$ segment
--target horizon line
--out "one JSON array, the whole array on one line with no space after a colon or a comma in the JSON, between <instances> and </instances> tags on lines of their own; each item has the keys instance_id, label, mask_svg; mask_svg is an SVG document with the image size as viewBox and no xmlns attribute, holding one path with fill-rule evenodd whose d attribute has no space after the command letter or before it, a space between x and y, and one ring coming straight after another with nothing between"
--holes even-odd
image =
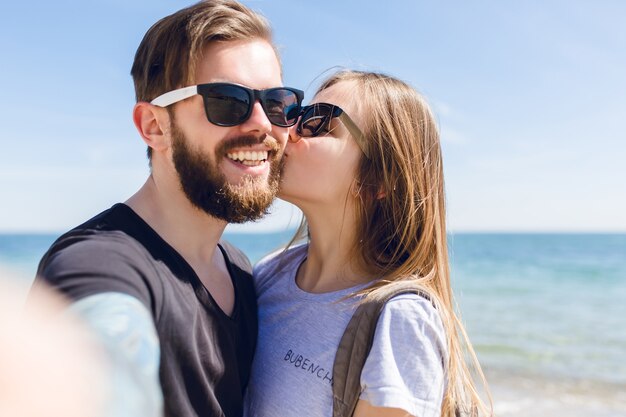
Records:
<instances>
[{"instance_id":1,"label":"horizon line","mask_svg":"<svg viewBox=\"0 0 626 417\"><path fill-rule=\"evenodd\" d=\"M529 230L515 229L459 229L446 231L448 235L461 234L542 234L569 234L573 235L577 234L584 235L600 234L615 235L626 234L626 229L616 229L612 230L606 229L533 229ZM293 228L259 229L252 229L248 231L239 229L233 230L225 230L224 235L266 234L294 233L297 229L297 226ZM62 230L12 230L8 229L0 230L0 235L61 235L72 229Z\"/></svg>"}]
</instances>

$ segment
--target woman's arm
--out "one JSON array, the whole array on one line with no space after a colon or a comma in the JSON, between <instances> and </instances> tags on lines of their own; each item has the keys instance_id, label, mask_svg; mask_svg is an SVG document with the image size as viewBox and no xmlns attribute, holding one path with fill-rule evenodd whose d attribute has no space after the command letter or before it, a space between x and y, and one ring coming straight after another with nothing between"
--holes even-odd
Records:
<instances>
[{"instance_id":1,"label":"woman's arm","mask_svg":"<svg viewBox=\"0 0 626 417\"><path fill-rule=\"evenodd\" d=\"M406 411L399 408L377 407L371 405L368 401L364 400L359 400L356 407L353 417L414 417Z\"/></svg>"}]
</instances>

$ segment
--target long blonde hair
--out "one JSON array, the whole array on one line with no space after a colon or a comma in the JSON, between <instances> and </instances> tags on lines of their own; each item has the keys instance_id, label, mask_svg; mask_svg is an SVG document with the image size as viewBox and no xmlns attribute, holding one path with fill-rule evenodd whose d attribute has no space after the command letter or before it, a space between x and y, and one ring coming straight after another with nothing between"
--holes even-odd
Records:
<instances>
[{"instance_id":1,"label":"long blonde hair","mask_svg":"<svg viewBox=\"0 0 626 417\"><path fill-rule=\"evenodd\" d=\"M445 201L442 156L439 133L436 122L427 103L413 88L398 79L379 73L352 71L340 71L324 81L316 94L338 83L349 82L352 101L360 120L370 158L362 156L356 174L356 184L359 188L356 214L357 234L352 247L352 260L363 270L382 278L358 294L376 298L379 288L410 279L430 296L440 315L446 331L449 354L447 366L447 385L441 416L470 415L492 415L491 400L482 371L464 328L456 312L451 286L446 230ZM477 391L472 371L477 375L484 385L491 406L484 404ZM307 233L304 221L296 236L301 237Z\"/></svg>"}]
</instances>

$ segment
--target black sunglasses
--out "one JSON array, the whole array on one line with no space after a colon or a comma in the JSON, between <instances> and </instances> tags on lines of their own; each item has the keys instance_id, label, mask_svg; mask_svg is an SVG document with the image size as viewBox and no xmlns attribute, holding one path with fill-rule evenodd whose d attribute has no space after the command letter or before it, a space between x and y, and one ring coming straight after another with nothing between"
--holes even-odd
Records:
<instances>
[{"instance_id":1,"label":"black sunglasses","mask_svg":"<svg viewBox=\"0 0 626 417\"><path fill-rule=\"evenodd\" d=\"M340 107L326 103L317 103L302 107L300 119L295 130L300 137L314 137L325 134L330 133L330 123L333 118L339 118L352 136L354 137L357 143L367 158L369 158L369 153L364 134L355 123Z\"/></svg>"},{"instance_id":2,"label":"black sunglasses","mask_svg":"<svg viewBox=\"0 0 626 417\"><path fill-rule=\"evenodd\" d=\"M301 105L304 95L303 91L287 87L278 87L261 90L251 89L240 85L229 83L207 83L180 88L163 94L151 101L152 104L163 108L197 94L202 95L207 119L215 125L229 127L243 123L250 117L254 103L259 100L269 121L274 125L281 127L293 126L296 122L301 111Z\"/></svg>"}]
</instances>

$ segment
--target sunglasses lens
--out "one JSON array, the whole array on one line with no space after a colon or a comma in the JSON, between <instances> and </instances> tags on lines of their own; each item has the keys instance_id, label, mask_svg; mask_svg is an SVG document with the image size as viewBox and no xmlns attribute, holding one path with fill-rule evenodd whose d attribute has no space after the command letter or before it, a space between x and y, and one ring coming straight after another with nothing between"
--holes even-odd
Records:
<instances>
[{"instance_id":1,"label":"sunglasses lens","mask_svg":"<svg viewBox=\"0 0 626 417\"><path fill-rule=\"evenodd\" d=\"M313 137L321 134L328 133L328 125L332 115L332 110L329 106L313 105L308 107L302 115L298 129L298 134L303 137Z\"/></svg>"},{"instance_id":2,"label":"sunglasses lens","mask_svg":"<svg viewBox=\"0 0 626 417\"><path fill-rule=\"evenodd\" d=\"M267 90L262 101L263 108L268 118L272 124L283 127L292 126L297 120L301 109L299 99L295 92L287 89L279 88Z\"/></svg>"},{"instance_id":3,"label":"sunglasses lens","mask_svg":"<svg viewBox=\"0 0 626 417\"><path fill-rule=\"evenodd\" d=\"M218 83L214 84L204 84L198 85L198 91L203 97L207 117L210 122L220 126L233 126L243 123L250 117L253 105L253 100L259 99L269 121L274 125L284 127L292 126L296 123L301 109L301 94L286 88L275 88L258 91L237 85L225 83Z\"/></svg>"},{"instance_id":4,"label":"sunglasses lens","mask_svg":"<svg viewBox=\"0 0 626 417\"><path fill-rule=\"evenodd\" d=\"M251 106L251 97L245 89L235 85L215 85L203 92L204 101L207 117L212 123L223 126L233 126L243 122L248 116Z\"/></svg>"}]
</instances>

